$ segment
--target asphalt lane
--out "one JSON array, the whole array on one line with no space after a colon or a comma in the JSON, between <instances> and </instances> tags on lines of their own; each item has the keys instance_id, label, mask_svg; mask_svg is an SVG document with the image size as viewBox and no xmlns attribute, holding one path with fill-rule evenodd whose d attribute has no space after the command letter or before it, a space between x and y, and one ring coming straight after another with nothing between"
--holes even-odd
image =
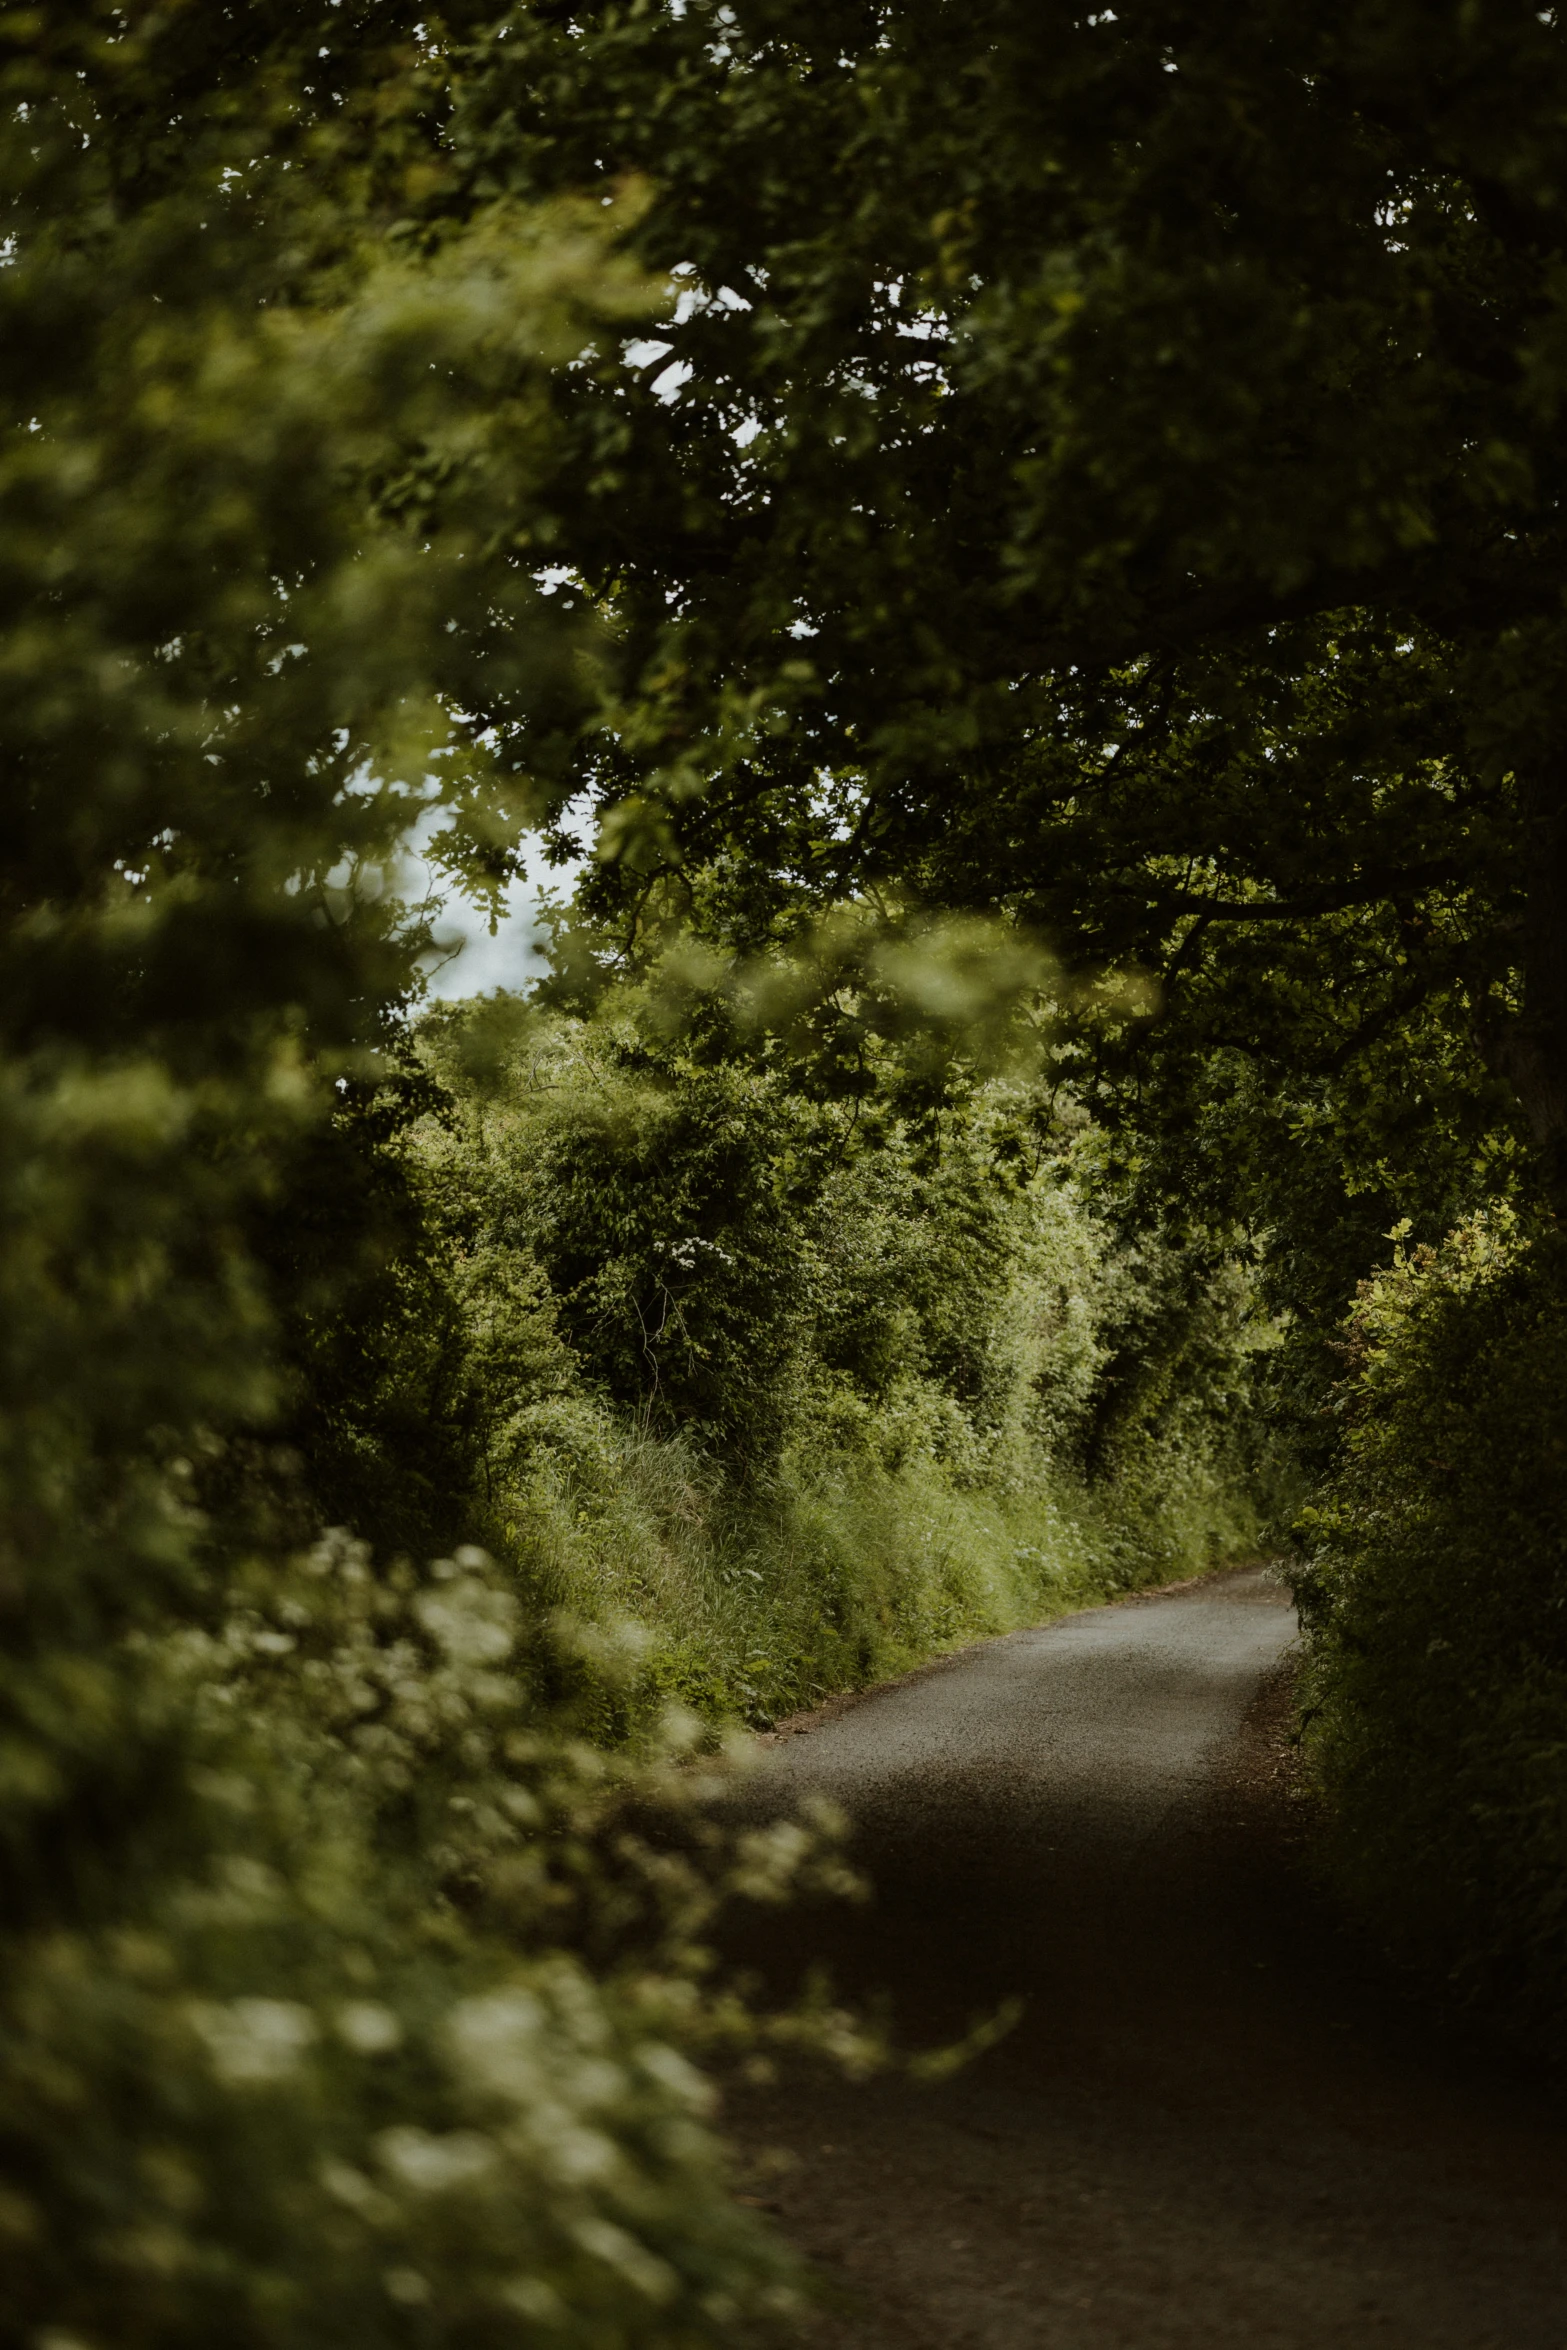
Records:
<instances>
[{"instance_id":1,"label":"asphalt lane","mask_svg":"<svg viewBox=\"0 0 1567 2350\"><path fill-rule=\"evenodd\" d=\"M1567 2350L1567 2132L1559 2093L1424 2009L1338 1926L1313 1886L1272 1768L1268 1726L1295 1629L1283 1591L1259 1570L992 1641L775 1741L742 1802L759 1817L820 1789L845 1806L875 1898L865 1909L756 1920L742 1953L782 1986L825 1957L846 1989L884 2003L906 2041L949 2038L1005 1996L1023 1997L1024 2020L998 2048L940 2087L801 2079L738 2101L732 2118L751 2190L818 2265L834 2296L811 2336L825 2350L1195 2350L1196 2345L1391 2345L1406 2350Z\"/></svg>"}]
</instances>

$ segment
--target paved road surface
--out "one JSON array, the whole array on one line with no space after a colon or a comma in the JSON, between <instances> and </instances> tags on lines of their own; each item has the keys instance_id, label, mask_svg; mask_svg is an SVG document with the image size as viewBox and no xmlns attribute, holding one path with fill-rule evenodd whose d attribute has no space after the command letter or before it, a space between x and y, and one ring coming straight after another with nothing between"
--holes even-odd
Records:
<instances>
[{"instance_id":1,"label":"paved road surface","mask_svg":"<svg viewBox=\"0 0 1567 2350\"><path fill-rule=\"evenodd\" d=\"M748 1803L775 1809L805 1787L827 1789L849 1809L877 1899L864 1913L761 1925L747 1952L781 1980L825 1949L841 1982L886 1993L907 2035L948 2035L1009 1991L1027 1997L1025 2021L1004 2044L940 2088L797 2081L736 2108L752 2189L831 2280L835 2304L812 2328L819 2350L1203 2350L1385 2345L1391 2350L1567 2350L1567 2119L1560 2094L1425 2013L1335 1928L1306 1883L1286 1801L1270 1786L1268 1733L1294 1622L1279 1588L1253 1570L988 1643L773 1746Z\"/></svg>"}]
</instances>

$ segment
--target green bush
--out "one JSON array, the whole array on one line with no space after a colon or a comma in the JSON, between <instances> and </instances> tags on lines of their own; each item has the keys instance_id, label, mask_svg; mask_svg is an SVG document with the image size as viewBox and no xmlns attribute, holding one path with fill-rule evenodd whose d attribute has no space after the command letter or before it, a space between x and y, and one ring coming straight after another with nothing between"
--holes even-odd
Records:
<instances>
[{"instance_id":1,"label":"green bush","mask_svg":"<svg viewBox=\"0 0 1567 2350\"><path fill-rule=\"evenodd\" d=\"M458 1268L503 1264L555 1319L556 1348L489 1381L483 1537L545 1605L646 1627L649 1682L706 1715L766 1721L836 1689L907 1669L938 1649L1233 1557L1258 1539L1248 1368L1272 1334L1257 1318L1245 1280L1155 1243L1122 1247L1085 1204L1065 1144L1037 1174L1023 1175L998 1147L1016 1104L1003 1083L947 1106L937 1138L886 1100L814 1101L790 1085L787 1070L653 1053L614 995L591 1021L510 1009L519 1037L472 1081L475 1036L502 1021L503 1005L445 1010L424 1023L420 1041L449 1099L411 1138L435 1232Z\"/></svg>"},{"instance_id":2,"label":"green bush","mask_svg":"<svg viewBox=\"0 0 1567 2350\"><path fill-rule=\"evenodd\" d=\"M1311 1552L1298 1588L1311 1646L1305 1693L1310 1753L1328 1800L1332 1857L1355 1902L1407 1957L1444 1960L1456 1989L1510 2011L1557 2053L1567 2048L1567 1627L1567 1256L1555 1231L1532 1231L1501 1215L1462 1226L1440 1248L1409 1251L1364 1290L1347 1330L1352 1372L1340 1395L1346 1438L1343 1463L1306 1523Z\"/></svg>"},{"instance_id":3,"label":"green bush","mask_svg":"<svg viewBox=\"0 0 1567 2350\"><path fill-rule=\"evenodd\" d=\"M1256 1547L1255 1510L1204 1461L1162 1461L1144 1489L1095 1491L1043 1464L1031 1476L961 1481L929 1451L903 1458L893 1470L862 1450L786 1456L769 1476L736 1488L688 1445L627 1433L600 1419L592 1448L541 1448L508 1489L497 1540L517 1562L525 1583L598 1622L635 1621L645 1627L650 1683L713 1721L736 1715L761 1725L828 1695L906 1671L948 1646L1037 1622L1134 1588L1197 1572Z\"/></svg>"},{"instance_id":4,"label":"green bush","mask_svg":"<svg viewBox=\"0 0 1567 2350\"><path fill-rule=\"evenodd\" d=\"M561 1330L597 1391L640 1421L667 1432L693 1423L750 1452L765 1453L777 1442L788 1370L806 1303L808 1271L798 1221L788 1213L792 1158L821 1147L807 1111L776 1082L741 1069L702 1069L673 1084L603 1067L596 1082L563 1090L548 1116L529 1119L525 1167L513 1165L515 1230L548 1279Z\"/></svg>"}]
</instances>

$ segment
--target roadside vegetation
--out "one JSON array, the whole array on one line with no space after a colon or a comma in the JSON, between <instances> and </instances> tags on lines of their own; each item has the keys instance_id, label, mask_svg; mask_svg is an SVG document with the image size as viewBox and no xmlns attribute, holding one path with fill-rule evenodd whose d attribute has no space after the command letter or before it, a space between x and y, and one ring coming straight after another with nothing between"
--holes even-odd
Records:
<instances>
[{"instance_id":1,"label":"roadside vegetation","mask_svg":"<svg viewBox=\"0 0 1567 2350\"><path fill-rule=\"evenodd\" d=\"M875 2054L830 2002L756 2015L710 1957L720 1903L843 1882L828 1818L726 1841L701 1825L702 1760L728 1733L970 1637L1244 1553L1311 1480L1308 1729L1346 1887L1435 1966L1561 2045L1561 1216L1567 1209L1561 227L1567 36L1534 6L1203 9L746 1L61 3L0 20L0 742L9 829L0 900L0 2343L18 2350L699 2349L787 2323L798 2285L772 2236L726 2192L713 2080L799 2040L861 2063ZM531 998L432 1010L425 991L443 893L498 913L533 843L580 874Z\"/></svg>"},{"instance_id":2,"label":"roadside vegetation","mask_svg":"<svg viewBox=\"0 0 1567 2350\"><path fill-rule=\"evenodd\" d=\"M1042 1127L1034 1091L1015 1079L946 1086L940 1108L899 1107L902 1068L893 1054L852 1099L814 1097L789 1069L695 1053L661 1033L656 992L611 991L590 1018L512 1010L516 1033L479 1082L464 1072L465 1045L508 1017L505 1003L451 1009L421 1027L420 1055L445 1097L410 1133L407 1161L447 1260L483 1437L475 1522L542 1603L642 1626L650 1683L708 1718L766 1719L907 1667L939 1648L1247 1552L1266 1503L1254 1370L1275 1339L1242 1268L1162 1238L1120 1239L1089 1203L1097 1135L1069 1105Z\"/></svg>"},{"instance_id":3,"label":"roadside vegetation","mask_svg":"<svg viewBox=\"0 0 1567 2350\"><path fill-rule=\"evenodd\" d=\"M1472 1218L1436 1246L1398 1246L1393 1264L1365 1287L1346 1328L1342 1448L1303 1529L1309 1558L1296 1583L1311 1646L1303 1694L1308 1756L1329 1806L1332 1862L1347 1894L1404 1962L1439 1977L1483 2014L1507 2021L1558 2060L1567 2052L1562 1986L1567 1977L1567 1557L1562 1538L1567 1499L1567 1266L1555 1221L1529 1223L1504 1210Z\"/></svg>"}]
</instances>

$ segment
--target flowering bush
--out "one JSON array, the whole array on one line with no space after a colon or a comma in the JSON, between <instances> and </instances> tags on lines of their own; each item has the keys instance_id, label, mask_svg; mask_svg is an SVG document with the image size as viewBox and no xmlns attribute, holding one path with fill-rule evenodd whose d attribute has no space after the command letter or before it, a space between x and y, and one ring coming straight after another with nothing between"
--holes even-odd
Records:
<instances>
[{"instance_id":1,"label":"flowering bush","mask_svg":"<svg viewBox=\"0 0 1567 2350\"><path fill-rule=\"evenodd\" d=\"M824 1820L723 1836L698 1818L712 1777L678 1768L691 1727L674 1719L653 1752L617 1762L570 1730L570 1699L541 1703L540 1677L570 1681L581 1638L525 1626L514 1595L483 1553L380 1578L359 1545L339 1535L255 1589L219 1628L138 1642L137 1692L177 1756L186 1809L178 1865L143 1877L110 1926L62 1926L17 1955L5 1987L0 2099L9 2147L28 2156L4 2196L10 2318L21 2341L189 2343L413 2342L683 2345L723 2339L796 2306L789 2260L728 2197L711 2118L714 2090L690 2058L800 2037L855 2052L853 2028L831 2011L757 2021L712 1975L701 1934L727 1891L776 1900L798 1883L845 1887Z\"/></svg>"}]
</instances>

